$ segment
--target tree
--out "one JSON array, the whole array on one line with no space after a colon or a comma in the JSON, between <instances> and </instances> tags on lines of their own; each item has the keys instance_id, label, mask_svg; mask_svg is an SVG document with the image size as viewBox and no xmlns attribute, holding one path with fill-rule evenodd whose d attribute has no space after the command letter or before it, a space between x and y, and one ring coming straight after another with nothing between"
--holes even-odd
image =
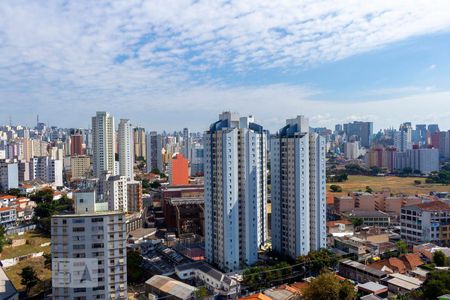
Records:
<instances>
[{"instance_id":1,"label":"tree","mask_svg":"<svg viewBox=\"0 0 450 300\"><path fill-rule=\"evenodd\" d=\"M435 299L439 296L450 293L450 271L446 270L436 270L429 273L427 278L422 287L424 299Z\"/></svg>"},{"instance_id":2,"label":"tree","mask_svg":"<svg viewBox=\"0 0 450 300\"><path fill-rule=\"evenodd\" d=\"M16 188L11 188L13 189L9 189L7 192L8 195L12 195L17 197L20 196L21 192L20 193L20 189Z\"/></svg>"},{"instance_id":3,"label":"tree","mask_svg":"<svg viewBox=\"0 0 450 300\"><path fill-rule=\"evenodd\" d=\"M32 287L33 287L40 281L34 269L30 266L25 266L19 274L21 277L21 284L25 286L26 288L26 294L28 295Z\"/></svg>"},{"instance_id":4,"label":"tree","mask_svg":"<svg viewBox=\"0 0 450 300\"><path fill-rule=\"evenodd\" d=\"M342 300L352 300L356 299L357 294L355 290L355 286L349 281L347 280L345 280L341 282L341 286L339 292L339 299Z\"/></svg>"},{"instance_id":5,"label":"tree","mask_svg":"<svg viewBox=\"0 0 450 300\"><path fill-rule=\"evenodd\" d=\"M2 226L0 226L0 254L2 251L4 246L7 242L6 235L6 229Z\"/></svg>"},{"instance_id":6,"label":"tree","mask_svg":"<svg viewBox=\"0 0 450 300\"><path fill-rule=\"evenodd\" d=\"M30 200L31 200L37 203L46 202L52 202L53 198L53 190L50 188L45 188L47 189L43 189L36 192L30 196Z\"/></svg>"},{"instance_id":7,"label":"tree","mask_svg":"<svg viewBox=\"0 0 450 300\"><path fill-rule=\"evenodd\" d=\"M373 190L370 186L366 186L366 192L371 194L373 191Z\"/></svg>"},{"instance_id":8,"label":"tree","mask_svg":"<svg viewBox=\"0 0 450 300\"><path fill-rule=\"evenodd\" d=\"M52 258L51 254L47 253L45 253L43 254L44 260L44 264L45 268L46 268L50 270L52 269Z\"/></svg>"},{"instance_id":9,"label":"tree","mask_svg":"<svg viewBox=\"0 0 450 300\"><path fill-rule=\"evenodd\" d=\"M158 187L162 187L161 186L160 182L156 181L155 181L150 184L150 188L155 189L160 188Z\"/></svg>"},{"instance_id":10,"label":"tree","mask_svg":"<svg viewBox=\"0 0 450 300\"><path fill-rule=\"evenodd\" d=\"M141 265L143 260L143 259L139 252L137 251L128 251L127 254L127 276L128 282L133 283L141 282L143 273Z\"/></svg>"},{"instance_id":11,"label":"tree","mask_svg":"<svg viewBox=\"0 0 450 300\"><path fill-rule=\"evenodd\" d=\"M444 252L440 250L436 251L435 251L432 258L433 262L437 265L436 266L442 267L447 265L447 258Z\"/></svg>"},{"instance_id":12,"label":"tree","mask_svg":"<svg viewBox=\"0 0 450 300\"><path fill-rule=\"evenodd\" d=\"M342 192L342 187L338 185L331 185L330 187L330 191L333 192Z\"/></svg>"},{"instance_id":13,"label":"tree","mask_svg":"<svg viewBox=\"0 0 450 300\"><path fill-rule=\"evenodd\" d=\"M407 243L402 240L398 240L400 241L396 242L396 246L398 250L401 254L404 254L408 252L408 248Z\"/></svg>"},{"instance_id":14,"label":"tree","mask_svg":"<svg viewBox=\"0 0 450 300\"><path fill-rule=\"evenodd\" d=\"M323 271L320 275L313 279L307 287L303 291L303 295L305 300L327 300L331 299L342 300L352 300L356 299L356 293L353 285L348 281L340 282L339 278L333 273L329 271Z\"/></svg>"},{"instance_id":15,"label":"tree","mask_svg":"<svg viewBox=\"0 0 450 300\"><path fill-rule=\"evenodd\" d=\"M363 224L363 220L362 218L354 217L350 219L352 220L351 221L353 225L355 228L358 227L362 226Z\"/></svg>"},{"instance_id":16,"label":"tree","mask_svg":"<svg viewBox=\"0 0 450 300\"><path fill-rule=\"evenodd\" d=\"M157 168L153 168L151 171L151 173L160 175L161 173L159 169Z\"/></svg>"},{"instance_id":17,"label":"tree","mask_svg":"<svg viewBox=\"0 0 450 300\"><path fill-rule=\"evenodd\" d=\"M423 182L420 180L414 180L414 184L417 185L419 185Z\"/></svg>"},{"instance_id":18,"label":"tree","mask_svg":"<svg viewBox=\"0 0 450 300\"><path fill-rule=\"evenodd\" d=\"M202 286L198 288L197 288L195 292L196 299L202 300L206 298L208 294L208 291L206 287Z\"/></svg>"}]
</instances>

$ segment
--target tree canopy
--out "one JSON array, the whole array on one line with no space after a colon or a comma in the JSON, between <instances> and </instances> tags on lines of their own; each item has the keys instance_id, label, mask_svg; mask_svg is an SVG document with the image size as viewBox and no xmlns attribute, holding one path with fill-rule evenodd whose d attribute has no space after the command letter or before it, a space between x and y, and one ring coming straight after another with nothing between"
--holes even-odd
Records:
<instances>
[{"instance_id":1,"label":"tree canopy","mask_svg":"<svg viewBox=\"0 0 450 300\"><path fill-rule=\"evenodd\" d=\"M436 270L429 273L427 278L422 287L424 299L431 299L435 300L439 296L444 295L450 293L450 271L446 270Z\"/></svg>"},{"instance_id":2,"label":"tree canopy","mask_svg":"<svg viewBox=\"0 0 450 300\"><path fill-rule=\"evenodd\" d=\"M352 300L356 299L356 293L355 288L350 282L346 280L342 281L333 273L329 271L325 271L311 281L307 288L303 289L303 296L305 300Z\"/></svg>"}]
</instances>

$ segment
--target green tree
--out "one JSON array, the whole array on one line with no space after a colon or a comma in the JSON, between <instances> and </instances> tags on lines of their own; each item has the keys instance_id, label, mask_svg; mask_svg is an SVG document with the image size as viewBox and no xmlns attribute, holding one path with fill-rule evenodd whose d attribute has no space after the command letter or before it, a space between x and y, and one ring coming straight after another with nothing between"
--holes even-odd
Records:
<instances>
[{"instance_id":1,"label":"green tree","mask_svg":"<svg viewBox=\"0 0 450 300\"><path fill-rule=\"evenodd\" d=\"M432 258L433 262L439 267L447 266L447 258L444 252L440 250L436 251L435 251Z\"/></svg>"},{"instance_id":2,"label":"green tree","mask_svg":"<svg viewBox=\"0 0 450 300\"><path fill-rule=\"evenodd\" d=\"M408 253L408 248L407 243L402 240L400 240L396 242L396 246L399 252L402 254Z\"/></svg>"},{"instance_id":3,"label":"green tree","mask_svg":"<svg viewBox=\"0 0 450 300\"><path fill-rule=\"evenodd\" d=\"M30 200L37 202L35 203L48 202L52 202L53 198L53 191L51 188L47 188L38 191L31 195L30 196Z\"/></svg>"},{"instance_id":4,"label":"green tree","mask_svg":"<svg viewBox=\"0 0 450 300\"><path fill-rule=\"evenodd\" d=\"M351 221L353 225L355 228L359 227L363 225L363 220L362 218L354 217L352 219L351 217Z\"/></svg>"},{"instance_id":5,"label":"green tree","mask_svg":"<svg viewBox=\"0 0 450 300\"><path fill-rule=\"evenodd\" d=\"M329 271L325 271L311 281L307 288L303 289L303 296L305 300L330 300L334 299L338 300L340 295L341 285L338 279L335 274Z\"/></svg>"},{"instance_id":6,"label":"green tree","mask_svg":"<svg viewBox=\"0 0 450 300\"><path fill-rule=\"evenodd\" d=\"M157 168L153 168L151 171L151 173L160 175L161 173L161 171Z\"/></svg>"},{"instance_id":7,"label":"green tree","mask_svg":"<svg viewBox=\"0 0 450 300\"><path fill-rule=\"evenodd\" d=\"M206 298L208 294L208 291L206 287L202 286L198 288L197 288L195 292L195 295L196 299L202 300Z\"/></svg>"},{"instance_id":8,"label":"green tree","mask_svg":"<svg viewBox=\"0 0 450 300\"><path fill-rule=\"evenodd\" d=\"M2 251L5 244L6 246L7 240L6 235L6 231L5 227L1 226L0 227L0 254Z\"/></svg>"},{"instance_id":9,"label":"green tree","mask_svg":"<svg viewBox=\"0 0 450 300\"><path fill-rule=\"evenodd\" d=\"M349 281L347 280L343 280L345 281L340 282L341 288L340 286L339 295L339 300L352 300L356 299L357 294L355 290L355 286Z\"/></svg>"},{"instance_id":10,"label":"green tree","mask_svg":"<svg viewBox=\"0 0 450 300\"><path fill-rule=\"evenodd\" d=\"M150 188L155 189L159 189L157 188L161 187L161 183L157 181L155 181L150 184Z\"/></svg>"},{"instance_id":11,"label":"green tree","mask_svg":"<svg viewBox=\"0 0 450 300\"><path fill-rule=\"evenodd\" d=\"M338 185L331 185L330 187L330 191L333 192L342 192L342 187Z\"/></svg>"},{"instance_id":12,"label":"green tree","mask_svg":"<svg viewBox=\"0 0 450 300\"><path fill-rule=\"evenodd\" d=\"M450 293L450 271L446 270L436 270L429 273L427 278L422 287L423 293L423 298L426 299L435 300L439 296L444 295Z\"/></svg>"},{"instance_id":13,"label":"green tree","mask_svg":"<svg viewBox=\"0 0 450 300\"><path fill-rule=\"evenodd\" d=\"M368 193L372 193L373 191L373 190L370 186L366 186L366 190L364 190Z\"/></svg>"},{"instance_id":14,"label":"green tree","mask_svg":"<svg viewBox=\"0 0 450 300\"><path fill-rule=\"evenodd\" d=\"M49 269L50 271L52 268L52 257L50 253L45 253L43 254L44 260L44 264L45 268Z\"/></svg>"},{"instance_id":15,"label":"green tree","mask_svg":"<svg viewBox=\"0 0 450 300\"><path fill-rule=\"evenodd\" d=\"M128 251L127 254L127 276L128 282L133 283L141 282L143 273L141 265L143 260L143 259L139 252L137 251Z\"/></svg>"},{"instance_id":16,"label":"green tree","mask_svg":"<svg viewBox=\"0 0 450 300\"><path fill-rule=\"evenodd\" d=\"M420 180L414 180L414 184L417 185L419 185L423 182Z\"/></svg>"},{"instance_id":17,"label":"green tree","mask_svg":"<svg viewBox=\"0 0 450 300\"><path fill-rule=\"evenodd\" d=\"M30 266L25 266L19 274L21 277L21 284L25 286L26 288L26 294L28 295L32 287L33 287L40 281L34 269Z\"/></svg>"},{"instance_id":18,"label":"green tree","mask_svg":"<svg viewBox=\"0 0 450 300\"><path fill-rule=\"evenodd\" d=\"M13 189L9 189L7 192L8 195L12 195L17 197L20 196L21 192L20 193L20 189L16 188L11 188Z\"/></svg>"}]
</instances>

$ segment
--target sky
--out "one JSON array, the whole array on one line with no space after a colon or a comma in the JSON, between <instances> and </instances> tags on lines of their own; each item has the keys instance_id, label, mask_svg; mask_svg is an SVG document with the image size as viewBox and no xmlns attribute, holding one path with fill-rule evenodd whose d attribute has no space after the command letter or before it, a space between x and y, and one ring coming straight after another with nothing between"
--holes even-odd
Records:
<instances>
[{"instance_id":1,"label":"sky","mask_svg":"<svg viewBox=\"0 0 450 300\"><path fill-rule=\"evenodd\" d=\"M3 0L0 6L0 124L11 123L34 126L38 113L41 121L62 127L89 127L90 118L98 110L111 112L118 123L120 118L130 119L133 124L152 130L178 130L184 127L200 131L206 130L222 111L229 110L254 116L258 123L272 131L282 127L286 119L302 114L309 117L311 126L334 128L335 124L357 120L374 122L375 129L397 127L403 122L440 124L441 130L450 128L450 1L429 0L399 1L299 1L248 0L232 1L139 0L89 1L85 0L59 1Z\"/></svg>"}]
</instances>

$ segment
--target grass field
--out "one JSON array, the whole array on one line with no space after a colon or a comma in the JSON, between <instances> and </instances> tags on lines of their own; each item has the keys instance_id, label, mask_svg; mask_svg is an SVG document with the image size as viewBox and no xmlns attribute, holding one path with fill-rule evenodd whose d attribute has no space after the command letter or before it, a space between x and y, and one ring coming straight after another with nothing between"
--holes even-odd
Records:
<instances>
[{"instance_id":1,"label":"grass field","mask_svg":"<svg viewBox=\"0 0 450 300\"><path fill-rule=\"evenodd\" d=\"M428 194L432 191L450 192L450 185L432 184L426 184L424 178L410 177L400 177L388 176L384 177L366 176L358 176L354 175L349 177L349 181L338 183L327 183L327 193L335 195L344 194L361 190L365 192L366 186L370 186L375 191L380 191L384 188L389 188L393 194L401 193L410 195L421 194ZM331 193L329 190L329 186L333 184L341 186L343 190L341 193ZM413 182L416 180L421 180L421 184L417 185Z\"/></svg>"},{"instance_id":2,"label":"grass field","mask_svg":"<svg viewBox=\"0 0 450 300\"><path fill-rule=\"evenodd\" d=\"M21 278L19 274L24 267L28 266L32 266L36 272L38 277L39 277L40 281L30 292L30 297L50 286L51 282L51 270L45 268L44 263L44 257L37 257L39 258L28 259L20 262L16 265L5 269L5 271L8 276L18 291L24 291L25 287L21 283Z\"/></svg>"},{"instance_id":3,"label":"grass field","mask_svg":"<svg viewBox=\"0 0 450 300\"><path fill-rule=\"evenodd\" d=\"M10 239L27 239L27 244L15 247L4 247L4 248L0 256L1 259L6 259L20 256L32 253L40 252L44 251L46 253L50 253L50 246L41 247L40 245L45 243L50 242L50 238L44 236L37 232L28 232L22 235L14 235L6 236Z\"/></svg>"}]
</instances>

